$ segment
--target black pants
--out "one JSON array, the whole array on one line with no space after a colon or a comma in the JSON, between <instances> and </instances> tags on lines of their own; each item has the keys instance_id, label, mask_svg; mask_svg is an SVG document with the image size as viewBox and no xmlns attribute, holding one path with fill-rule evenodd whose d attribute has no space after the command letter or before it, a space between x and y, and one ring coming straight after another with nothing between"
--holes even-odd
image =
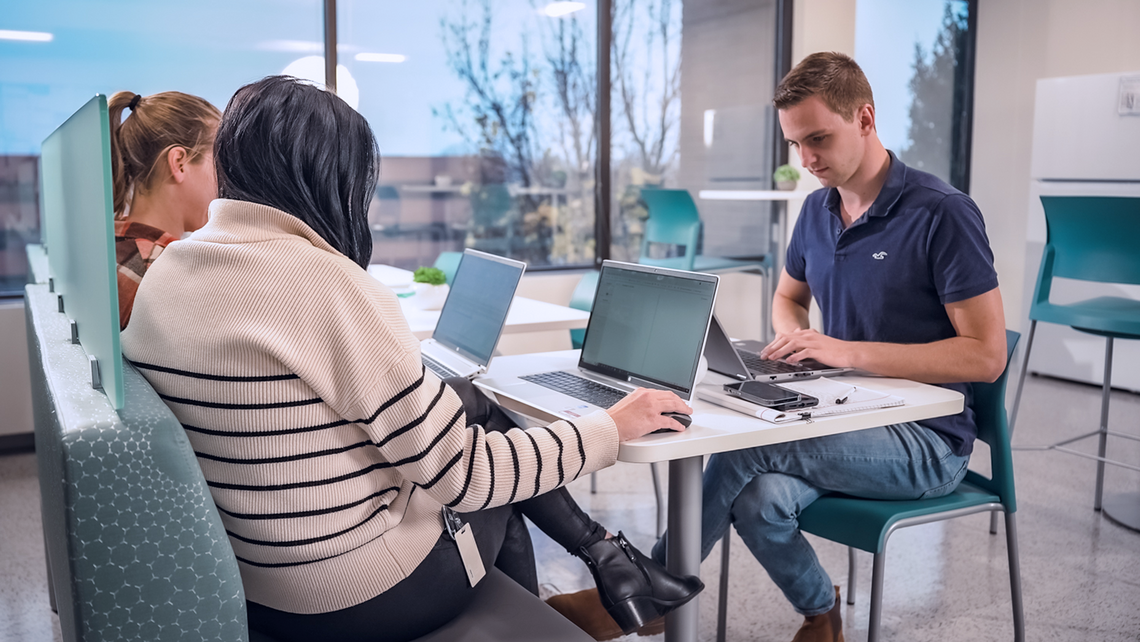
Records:
<instances>
[{"instance_id":1,"label":"black pants","mask_svg":"<svg viewBox=\"0 0 1140 642\"><path fill-rule=\"evenodd\" d=\"M283 642L307 642L326 639L347 642L401 642L419 637L442 626L456 617L469 605L482 585L471 588L455 543L442 534L425 560L406 578L384 593L359 605L334 612L310 615L288 613L247 601L249 627ZM538 590L533 548L522 514L571 553L604 538L606 530L587 516L563 487L537 497L514 504L461 515L470 524L485 567L495 566L537 596ZM465 379L447 379L448 383L462 399L468 424L479 424L489 431L504 432L517 427L498 405L492 402Z\"/></svg>"}]
</instances>

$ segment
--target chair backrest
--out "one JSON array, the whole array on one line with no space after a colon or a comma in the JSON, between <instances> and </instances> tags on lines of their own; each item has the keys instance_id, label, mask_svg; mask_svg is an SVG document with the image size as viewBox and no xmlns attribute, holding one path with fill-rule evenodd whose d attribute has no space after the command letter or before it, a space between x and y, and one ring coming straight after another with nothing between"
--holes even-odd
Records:
<instances>
[{"instance_id":1,"label":"chair backrest","mask_svg":"<svg viewBox=\"0 0 1140 642\"><path fill-rule=\"evenodd\" d=\"M1047 240L1041 263L1033 306L1048 303L1051 279L1057 277L1108 283L1140 284L1140 204L1140 197L1072 196L1041 196L1047 227Z\"/></svg>"},{"instance_id":2,"label":"chair backrest","mask_svg":"<svg viewBox=\"0 0 1140 642\"><path fill-rule=\"evenodd\" d=\"M580 310L591 311L595 296L598 281L600 273L596 271L591 271L583 274L571 296L569 307ZM572 329L570 333L573 349L581 349L584 342L585 329Z\"/></svg>"},{"instance_id":3,"label":"chair backrest","mask_svg":"<svg viewBox=\"0 0 1140 642\"><path fill-rule=\"evenodd\" d=\"M692 270L697 252L701 226L698 210L688 190L675 189L643 188L641 192L641 199L646 203L649 213L642 242L639 260L641 264L688 270ZM650 258L650 243L655 243L684 246L684 255L676 257L662 258Z\"/></svg>"},{"instance_id":4,"label":"chair backrest","mask_svg":"<svg viewBox=\"0 0 1140 642\"><path fill-rule=\"evenodd\" d=\"M463 256L462 252L446 251L440 253L433 266L444 272L447 285L452 285L456 271Z\"/></svg>"},{"instance_id":5,"label":"chair backrest","mask_svg":"<svg viewBox=\"0 0 1140 642\"><path fill-rule=\"evenodd\" d=\"M179 422L138 371L128 365L124 370L124 406L116 412L105 395L91 387L88 361L82 347L71 344L69 323L46 284L26 285L25 311L43 525L50 575L64 641L75 642L116 639L245 641L247 632L244 592L234 553L191 446Z\"/></svg>"},{"instance_id":6,"label":"chair backrest","mask_svg":"<svg viewBox=\"0 0 1140 642\"><path fill-rule=\"evenodd\" d=\"M1007 364L1000 377L992 383L973 383L973 404L978 432L978 438L990 447L991 475L988 479L972 471L967 473L968 480L1000 496L1008 511L1013 513L1016 509L1013 469L1009 430L1005 405L1006 385L1013 354L1020 336L1016 331L1006 330L1007 348Z\"/></svg>"}]
</instances>

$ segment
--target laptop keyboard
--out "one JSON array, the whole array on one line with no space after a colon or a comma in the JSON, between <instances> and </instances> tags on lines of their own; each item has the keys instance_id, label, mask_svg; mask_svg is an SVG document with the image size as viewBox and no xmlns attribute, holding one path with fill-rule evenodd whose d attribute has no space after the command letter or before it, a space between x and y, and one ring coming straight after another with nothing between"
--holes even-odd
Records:
<instances>
[{"instance_id":1,"label":"laptop keyboard","mask_svg":"<svg viewBox=\"0 0 1140 642\"><path fill-rule=\"evenodd\" d=\"M446 366L433 359L429 356L425 354L421 354L423 364L441 379L444 379L458 376L458 374L450 369Z\"/></svg>"},{"instance_id":2,"label":"laptop keyboard","mask_svg":"<svg viewBox=\"0 0 1140 642\"><path fill-rule=\"evenodd\" d=\"M562 371L555 371L523 376L519 377L526 381L531 382L587 402L602 408L608 409L626 396L626 392L597 382Z\"/></svg>"},{"instance_id":3,"label":"laptop keyboard","mask_svg":"<svg viewBox=\"0 0 1140 642\"><path fill-rule=\"evenodd\" d=\"M793 364L777 360L767 360L760 358L756 353L741 351L737 351L747 368L755 374L769 375L804 372L812 369L797 364Z\"/></svg>"}]
</instances>

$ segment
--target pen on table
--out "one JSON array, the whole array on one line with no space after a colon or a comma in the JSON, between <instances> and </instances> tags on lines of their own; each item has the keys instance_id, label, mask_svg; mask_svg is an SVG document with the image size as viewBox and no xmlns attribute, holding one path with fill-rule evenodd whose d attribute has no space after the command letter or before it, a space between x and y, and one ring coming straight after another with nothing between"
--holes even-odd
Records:
<instances>
[{"instance_id":1,"label":"pen on table","mask_svg":"<svg viewBox=\"0 0 1140 642\"><path fill-rule=\"evenodd\" d=\"M851 394L857 390L857 386L852 386L850 390L845 394L841 397L837 397L834 402L836 404L843 404L847 402Z\"/></svg>"}]
</instances>

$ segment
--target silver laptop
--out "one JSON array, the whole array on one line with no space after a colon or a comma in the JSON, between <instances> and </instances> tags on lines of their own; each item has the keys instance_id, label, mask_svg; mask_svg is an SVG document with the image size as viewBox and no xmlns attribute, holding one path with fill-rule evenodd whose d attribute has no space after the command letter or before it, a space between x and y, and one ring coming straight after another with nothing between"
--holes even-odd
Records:
<instances>
[{"instance_id":1,"label":"silver laptop","mask_svg":"<svg viewBox=\"0 0 1140 642\"><path fill-rule=\"evenodd\" d=\"M836 375L853 369L832 367L811 359L794 364L779 360L769 360L759 357L764 344L757 341L731 341L714 315L710 324L704 351L709 370L740 380L754 379L767 382L779 382L808 379Z\"/></svg>"},{"instance_id":2,"label":"silver laptop","mask_svg":"<svg viewBox=\"0 0 1140 642\"><path fill-rule=\"evenodd\" d=\"M462 256L431 338L421 342L421 357L424 365L441 378L456 377L472 378L486 372L502 333L515 292L526 267L526 263L473 250L468 248Z\"/></svg>"},{"instance_id":3,"label":"silver laptop","mask_svg":"<svg viewBox=\"0 0 1140 642\"><path fill-rule=\"evenodd\" d=\"M612 261L605 261L601 269L594 302L577 368L516 377L481 377L479 384L484 387L555 416L571 419L611 406L637 387L648 387L672 391L685 400L692 400L697 371L714 305L719 276Z\"/></svg>"}]
</instances>

